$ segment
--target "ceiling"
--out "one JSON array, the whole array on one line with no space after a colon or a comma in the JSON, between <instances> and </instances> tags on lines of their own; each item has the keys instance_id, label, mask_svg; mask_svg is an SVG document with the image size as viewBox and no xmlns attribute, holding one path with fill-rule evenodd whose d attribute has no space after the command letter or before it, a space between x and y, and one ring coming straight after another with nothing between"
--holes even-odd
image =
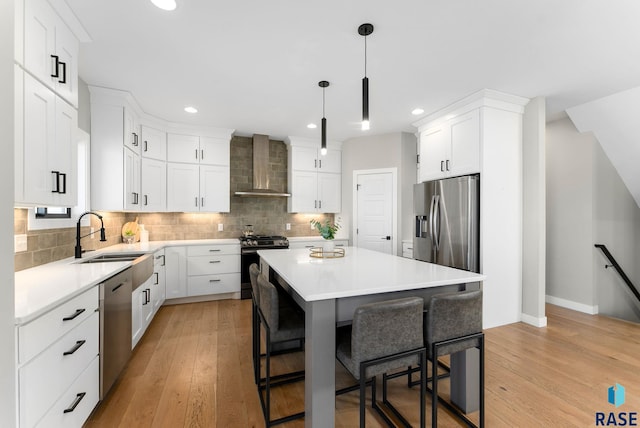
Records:
<instances>
[{"instance_id":1,"label":"ceiling","mask_svg":"<svg viewBox=\"0 0 640 428\"><path fill-rule=\"evenodd\" d=\"M546 96L548 118L563 114L564 109L640 85L640 26L640 2L633 0L607 2L600 0L400 0L396 1L328 0L319 3L296 0L243 0L219 2L210 0L177 0L178 7L173 13L158 9L147 0L114 0L104 1L66 0L93 40L81 45L79 74L88 84L130 91L145 112L168 121L235 129L240 136L258 133L280 138L288 136L319 137L319 130L305 127L310 121L319 125L322 114L322 89L318 87L319 80L328 80L331 85L325 90L329 140L342 141L356 137L402 131L414 132L412 109L422 107L427 115L478 90L487 88L525 97ZM364 38L356 33L359 24L371 22L376 30L367 39L371 129L361 132L361 80L364 75ZM182 110L189 104L200 110L193 116Z\"/></svg>"}]
</instances>

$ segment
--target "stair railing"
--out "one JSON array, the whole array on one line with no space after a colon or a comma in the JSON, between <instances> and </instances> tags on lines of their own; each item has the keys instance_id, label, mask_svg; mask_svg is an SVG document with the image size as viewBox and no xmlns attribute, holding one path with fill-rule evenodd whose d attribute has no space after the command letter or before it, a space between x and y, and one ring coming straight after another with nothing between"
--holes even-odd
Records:
<instances>
[{"instance_id":1,"label":"stair railing","mask_svg":"<svg viewBox=\"0 0 640 428\"><path fill-rule=\"evenodd\" d=\"M609 265L605 265L605 268L613 267L616 270L630 290L638 300L640 303L640 293L620 266L604 244L595 244L595 247L601 250L607 258L611 264Z\"/></svg>"}]
</instances>

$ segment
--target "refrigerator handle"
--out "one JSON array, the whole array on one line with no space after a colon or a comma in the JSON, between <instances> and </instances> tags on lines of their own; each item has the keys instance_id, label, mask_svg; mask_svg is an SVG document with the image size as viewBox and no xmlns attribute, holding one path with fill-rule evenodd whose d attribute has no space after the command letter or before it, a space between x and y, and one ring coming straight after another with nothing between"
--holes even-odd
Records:
<instances>
[{"instance_id":1,"label":"refrigerator handle","mask_svg":"<svg viewBox=\"0 0 640 428\"><path fill-rule=\"evenodd\" d=\"M434 232L434 214L435 196L432 196L431 199L429 211L429 226L428 224L429 233L432 244L433 246L435 243L433 230Z\"/></svg>"},{"instance_id":2,"label":"refrigerator handle","mask_svg":"<svg viewBox=\"0 0 640 428\"><path fill-rule=\"evenodd\" d=\"M434 204L432 218L433 216L432 227L432 234L433 238L432 240L434 244L436 251L440 250L439 249L440 239L440 220L439 216L440 210L440 195L434 195Z\"/></svg>"}]
</instances>

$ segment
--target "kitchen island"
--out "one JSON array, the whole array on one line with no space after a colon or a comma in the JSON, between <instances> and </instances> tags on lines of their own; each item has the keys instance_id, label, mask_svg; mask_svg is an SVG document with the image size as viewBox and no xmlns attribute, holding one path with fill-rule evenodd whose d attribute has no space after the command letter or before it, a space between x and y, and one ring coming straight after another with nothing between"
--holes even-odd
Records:
<instances>
[{"instance_id":1,"label":"kitchen island","mask_svg":"<svg viewBox=\"0 0 640 428\"><path fill-rule=\"evenodd\" d=\"M354 309L361 304L373 301L416 295L426 298L440 292L479 287L486 277L483 275L354 247L346 247L344 257L334 258L312 258L308 249L258 251L263 267L269 266L269 277L284 287L305 312L305 427L332 427L335 423L335 336L336 323L347 321L352 317ZM477 376L472 375L466 376L467 359L463 357L452 359L452 400L469 412L477 406L474 388L469 386Z\"/></svg>"}]
</instances>

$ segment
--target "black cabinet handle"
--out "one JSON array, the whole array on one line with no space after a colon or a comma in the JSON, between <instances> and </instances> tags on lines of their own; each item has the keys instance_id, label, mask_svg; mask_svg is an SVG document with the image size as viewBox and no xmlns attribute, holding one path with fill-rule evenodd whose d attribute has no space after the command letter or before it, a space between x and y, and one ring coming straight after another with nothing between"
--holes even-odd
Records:
<instances>
[{"instance_id":1,"label":"black cabinet handle","mask_svg":"<svg viewBox=\"0 0 640 428\"><path fill-rule=\"evenodd\" d=\"M133 137L133 140L132 145L137 147L139 144L138 140L138 136L137 133L132 133Z\"/></svg>"},{"instance_id":2,"label":"black cabinet handle","mask_svg":"<svg viewBox=\"0 0 640 428\"><path fill-rule=\"evenodd\" d=\"M450 169L450 160L446 160L446 170L449 171Z\"/></svg>"},{"instance_id":3,"label":"black cabinet handle","mask_svg":"<svg viewBox=\"0 0 640 428\"><path fill-rule=\"evenodd\" d=\"M77 341L73 348L68 351L65 351L63 354L64 356L71 355L77 351L80 347L86 343L86 341L84 340L79 340L81 341Z\"/></svg>"},{"instance_id":4,"label":"black cabinet handle","mask_svg":"<svg viewBox=\"0 0 640 428\"><path fill-rule=\"evenodd\" d=\"M144 197L144 204L145 206L148 205L148 195L145 194Z\"/></svg>"},{"instance_id":5,"label":"black cabinet handle","mask_svg":"<svg viewBox=\"0 0 640 428\"><path fill-rule=\"evenodd\" d=\"M158 285L159 283L159 274L158 272L154 272L155 276L155 280L154 285Z\"/></svg>"},{"instance_id":6,"label":"black cabinet handle","mask_svg":"<svg viewBox=\"0 0 640 428\"><path fill-rule=\"evenodd\" d=\"M118 289L124 285L124 283L121 283L119 284L111 290L112 293L117 291Z\"/></svg>"},{"instance_id":7,"label":"black cabinet handle","mask_svg":"<svg viewBox=\"0 0 640 428\"><path fill-rule=\"evenodd\" d=\"M66 78L66 63L64 62L60 62L60 65L62 65L62 80L59 80L59 83L64 84L65 84L67 83Z\"/></svg>"},{"instance_id":8,"label":"black cabinet handle","mask_svg":"<svg viewBox=\"0 0 640 428\"><path fill-rule=\"evenodd\" d=\"M322 163L321 159L317 162L319 162L319 168L322 168Z\"/></svg>"},{"instance_id":9,"label":"black cabinet handle","mask_svg":"<svg viewBox=\"0 0 640 428\"><path fill-rule=\"evenodd\" d=\"M59 66L60 62L59 60L59 56L55 55L50 55L55 61L53 68L54 69L54 73L50 75L50 76L54 78L58 78L59 76Z\"/></svg>"},{"instance_id":10,"label":"black cabinet handle","mask_svg":"<svg viewBox=\"0 0 640 428\"><path fill-rule=\"evenodd\" d=\"M81 309L77 309L74 314L71 315L63 318L63 321L69 321L74 319L84 312L85 312L85 309L83 308Z\"/></svg>"},{"instance_id":11,"label":"black cabinet handle","mask_svg":"<svg viewBox=\"0 0 640 428\"><path fill-rule=\"evenodd\" d=\"M219 252L222 250L220 249L209 249L209 252Z\"/></svg>"},{"instance_id":12,"label":"black cabinet handle","mask_svg":"<svg viewBox=\"0 0 640 428\"><path fill-rule=\"evenodd\" d=\"M68 413L73 412L85 396L87 394L84 392L80 393L78 393L74 401L69 408L65 409L62 413Z\"/></svg>"},{"instance_id":13,"label":"black cabinet handle","mask_svg":"<svg viewBox=\"0 0 640 428\"><path fill-rule=\"evenodd\" d=\"M164 266L165 264L165 256L164 254L162 255L157 256L154 258L158 259L162 258L162 261L161 266Z\"/></svg>"},{"instance_id":14,"label":"black cabinet handle","mask_svg":"<svg viewBox=\"0 0 640 428\"><path fill-rule=\"evenodd\" d=\"M218 260L213 260L211 261L208 262L212 264L215 263L219 263L222 261Z\"/></svg>"},{"instance_id":15,"label":"black cabinet handle","mask_svg":"<svg viewBox=\"0 0 640 428\"><path fill-rule=\"evenodd\" d=\"M62 194L66 194L66 183L67 185L66 176L68 174L64 173L60 173L60 177L62 177L62 190L58 192Z\"/></svg>"},{"instance_id":16,"label":"black cabinet handle","mask_svg":"<svg viewBox=\"0 0 640 428\"><path fill-rule=\"evenodd\" d=\"M441 172L444 172L444 161L441 161Z\"/></svg>"},{"instance_id":17,"label":"black cabinet handle","mask_svg":"<svg viewBox=\"0 0 640 428\"><path fill-rule=\"evenodd\" d=\"M219 282L222 280L220 279L210 279L209 282Z\"/></svg>"},{"instance_id":18,"label":"black cabinet handle","mask_svg":"<svg viewBox=\"0 0 640 428\"><path fill-rule=\"evenodd\" d=\"M143 151L146 152L148 151L148 143L146 139L144 142L144 146Z\"/></svg>"},{"instance_id":19,"label":"black cabinet handle","mask_svg":"<svg viewBox=\"0 0 640 428\"><path fill-rule=\"evenodd\" d=\"M60 191L59 180L60 176L60 172L58 171L51 171L51 173L55 175L54 182L54 187L52 191L52 193L59 193Z\"/></svg>"}]
</instances>

